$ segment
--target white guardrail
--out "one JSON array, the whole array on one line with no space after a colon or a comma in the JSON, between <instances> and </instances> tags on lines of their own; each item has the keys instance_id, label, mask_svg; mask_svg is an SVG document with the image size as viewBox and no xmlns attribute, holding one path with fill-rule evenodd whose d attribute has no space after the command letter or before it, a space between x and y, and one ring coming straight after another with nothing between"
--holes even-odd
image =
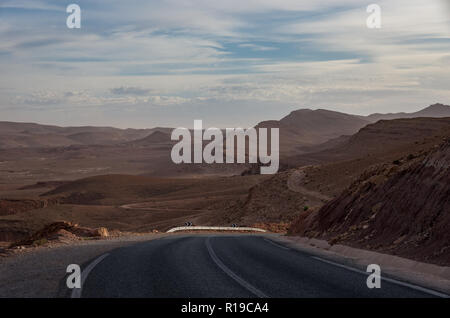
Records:
<instances>
[{"instance_id":1,"label":"white guardrail","mask_svg":"<svg viewBox=\"0 0 450 318\"><path fill-rule=\"evenodd\" d=\"M266 230L261 229L257 228L247 227L229 227L209 226L183 226L179 227L176 227L169 230L165 233L171 233L179 231L195 231L199 230L214 231L243 231L262 232L266 232Z\"/></svg>"}]
</instances>

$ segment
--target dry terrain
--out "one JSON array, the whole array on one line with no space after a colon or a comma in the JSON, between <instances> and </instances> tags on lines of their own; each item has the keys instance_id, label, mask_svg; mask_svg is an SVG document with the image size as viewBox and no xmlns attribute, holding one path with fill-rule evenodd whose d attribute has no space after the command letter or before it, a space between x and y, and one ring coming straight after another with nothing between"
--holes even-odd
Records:
<instances>
[{"instance_id":1,"label":"dry terrain","mask_svg":"<svg viewBox=\"0 0 450 318\"><path fill-rule=\"evenodd\" d=\"M450 238L448 230L450 226L450 164L450 139L446 138L429 150L409 155L394 162L375 166L365 172L339 196L325 205L319 211L306 212L299 216L290 229L291 233L312 237L326 239L333 244L340 243L404 256L411 258L444 265L450 265Z\"/></svg>"},{"instance_id":2,"label":"dry terrain","mask_svg":"<svg viewBox=\"0 0 450 318\"><path fill-rule=\"evenodd\" d=\"M349 204L373 196L376 202L358 204L358 215L364 216L379 202L396 204L393 198L380 196L377 191L386 191L387 187L371 188L364 192L356 191L369 174L371 179L382 179L393 171L398 174L421 162L450 135L450 106L435 104L417 113L357 116L322 110L301 110L293 112L279 121L262 122L256 127L280 127L281 157L281 170L275 175L258 175L258 165L238 164L198 164L174 165L170 158L170 151L174 143L170 138L170 128L160 128L140 130L97 127L61 127L30 124L0 122L0 243L1 247L25 238L54 222L64 221L90 228L107 228L111 233L115 231L148 233L156 230L160 231L189 222L199 225L226 225L235 224L262 227L275 232L285 232L289 229L292 234L311 235L361 247L385 251L432 262L446 262L448 238L439 235L440 245L422 244L422 250L402 242L410 242L408 235L394 232L382 236L390 238L385 242L371 244L360 240L368 234L352 230L360 223L337 224L342 212L352 208ZM436 208L421 204L424 217L416 227L434 228L426 220L433 219ZM430 187L430 197L444 207L445 196L433 196L437 187ZM387 214L380 214L378 226L391 222ZM444 177L439 184L449 191L449 180ZM402 215L398 220L409 220L412 215ZM402 212L408 214L409 208L401 206ZM414 201L397 199L405 204ZM447 156L441 161L448 165Z\"/></svg>"}]
</instances>

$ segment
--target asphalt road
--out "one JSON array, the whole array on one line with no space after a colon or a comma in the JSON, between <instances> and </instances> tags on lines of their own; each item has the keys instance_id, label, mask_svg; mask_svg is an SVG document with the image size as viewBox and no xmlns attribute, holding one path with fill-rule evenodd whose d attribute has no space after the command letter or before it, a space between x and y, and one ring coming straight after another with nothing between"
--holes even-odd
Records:
<instances>
[{"instance_id":1,"label":"asphalt road","mask_svg":"<svg viewBox=\"0 0 450 318\"><path fill-rule=\"evenodd\" d=\"M382 280L380 289L369 289L366 284L368 274L355 271L315 258L311 255L283 246L263 236L227 235L193 235L170 237L146 242L114 250L90 271L83 285L81 297L168 297L193 298L240 297L430 297L430 294L391 282Z\"/></svg>"}]
</instances>

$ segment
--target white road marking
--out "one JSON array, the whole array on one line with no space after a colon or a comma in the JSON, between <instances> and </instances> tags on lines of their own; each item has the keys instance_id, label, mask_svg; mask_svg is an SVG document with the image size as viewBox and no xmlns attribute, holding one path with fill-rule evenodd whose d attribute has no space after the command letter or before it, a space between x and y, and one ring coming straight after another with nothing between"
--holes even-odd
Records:
<instances>
[{"instance_id":1,"label":"white road marking","mask_svg":"<svg viewBox=\"0 0 450 318\"><path fill-rule=\"evenodd\" d=\"M283 246L274 242L274 241L264 238L264 240L273 245L278 247L279 248L287 250L290 250L290 248Z\"/></svg>"},{"instance_id":2,"label":"white road marking","mask_svg":"<svg viewBox=\"0 0 450 318\"><path fill-rule=\"evenodd\" d=\"M206 246L209 253L212 259L220 269L242 286L255 295L260 298L268 298L268 296L266 295L261 291L237 275L222 263L222 261L218 258L213 249L210 242L210 238L209 236L206 240Z\"/></svg>"},{"instance_id":3,"label":"white road marking","mask_svg":"<svg viewBox=\"0 0 450 318\"><path fill-rule=\"evenodd\" d=\"M450 296L446 294L429 289L419 286L389 278L385 277L382 276L381 279L388 282L407 287L413 289L421 291L438 297L445 298L449 298ZM330 264L339 267L355 272L360 273L366 275L370 274L366 272L358 269L331 261L323 259L319 257L314 256L310 256L313 258L322 262Z\"/></svg>"},{"instance_id":4,"label":"white road marking","mask_svg":"<svg viewBox=\"0 0 450 318\"><path fill-rule=\"evenodd\" d=\"M81 298L82 290L85 281L89 274L93 269L93 268L97 265L105 258L110 254L107 253L102 255L89 264L82 272L81 275L81 288L75 288L73 289L71 294L71 298Z\"/></svg>"}]
</instances>

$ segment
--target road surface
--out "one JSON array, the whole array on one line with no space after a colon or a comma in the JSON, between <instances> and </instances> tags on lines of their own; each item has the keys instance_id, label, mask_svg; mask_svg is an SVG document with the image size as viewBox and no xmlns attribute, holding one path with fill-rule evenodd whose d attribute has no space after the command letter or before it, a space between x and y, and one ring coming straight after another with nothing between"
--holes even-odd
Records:
<instances>
[{"instance_id":1,"label":"road surface","mask_svg":"<svg viewBox=\"0 0 450 318\"><path fill-rule=\"evenodd\" d=\"M82 288L81 297L178 297L182 298L247 297L431 297L431 294L392 282L382 280L380 289L369 289L365 283L369 274L352 270L277 243L266 236L244 235L192 235L168 237L121 248L112 251L90 270Z\"/></svg>"}]
</instances>

